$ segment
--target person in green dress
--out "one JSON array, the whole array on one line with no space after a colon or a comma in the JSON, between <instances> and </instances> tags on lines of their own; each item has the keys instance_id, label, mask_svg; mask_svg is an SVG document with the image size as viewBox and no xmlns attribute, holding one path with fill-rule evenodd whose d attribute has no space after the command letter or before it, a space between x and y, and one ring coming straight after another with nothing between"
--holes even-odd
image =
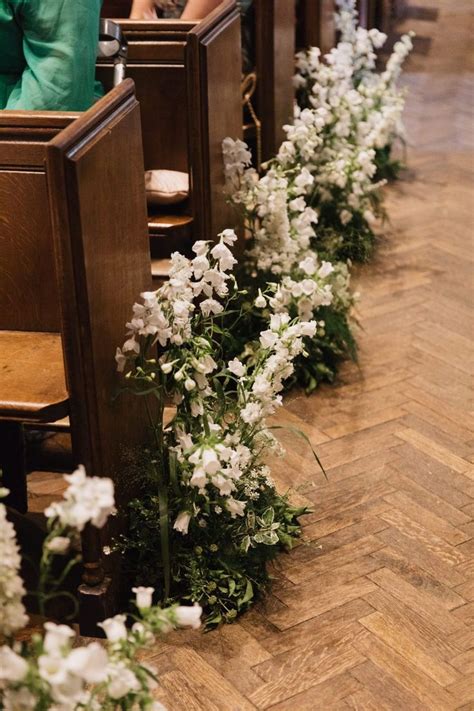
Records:
<instances>
[{"instance_id":1,"label":"person in green dress","mask_svg":"<svg viewBox=\"0 0 474 711\"><path fill-rule=\"evenodd\" d=\"M0 109L25 110L53 110L82 111L88 109L96 100L95 68L99 30L99 23L102 0L0 0Z\"/></svg>"}]
</instances>

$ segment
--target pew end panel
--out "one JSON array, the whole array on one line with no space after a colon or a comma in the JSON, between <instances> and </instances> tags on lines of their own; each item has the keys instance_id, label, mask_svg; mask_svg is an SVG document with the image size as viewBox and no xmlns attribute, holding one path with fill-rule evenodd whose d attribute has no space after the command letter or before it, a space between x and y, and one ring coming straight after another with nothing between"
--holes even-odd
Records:
<instances>
[{"instance_id":1,"label":"pew end panel","mask_svg":"<svg viewBox=\"0 0 474 711\"><path fill-rule=\"evenodd\" d=\"M0 330L58 332L60 328L59 306L55 278L54 255L50 239L51 231L45 163L46 143L79 116L75 113L57 115L53 112L1 111L0 116L0 253Z\"/></svg>"},{"instance_id":2,"label":"pew end panel","mask_svg":"<svg viewBox=\"0 0 474 711\"><path fill-rule=\"evenodd\" d=\"M75 460L84 464L90 475L109 476L115 481L117 505L124 504L133 493L133 479L124 468L127 457L133 457L134 449L146 446L148 427L140 402L127 396L113 397L118 385L114 361L115 346L122 344L125 322L130 319L131 307L141 291L151 287L139 108L132 80L128 80L110 93L48 144L47 154L48 182L61 306L61 323L70 398L70 421ZM83 537L85 584L81 588L81 629L87 634L96 633L96 623L117 607L118 570L109 580L104 578L102 547L108 539L108 532L88 528Z\"/></svg>"},{"instance_id":3,"label":"pew end panel","mask_svg":"<svg viewBox=\"0 0 474 711\"><path fill-rule=\"evenodd\" d=\"M8 214L10 222L0 221L0 238L14 241L15 231L26 236L22 244L28 258L17 261L17 269L11 269L9 290L2 292L0 338L4 363L0 375L0 447L7 443L7 463L18 480L24 454L21 433L22 422L37 422L70 414L75 463L85 463L89 474L115 478L118 502L123 502L132 492L133 480L123 468L123 458L130 449L146 445L149 428L137 401L124 397L112 400L118 382L114 361L115 347L123 342L125 322L129 319L133 302L151 283L146 215L139 107L134 95L133 81L127 80L83 114L0 112L0 165L2 206L15 205L15 192L22 196L30 189L29 201L41 215L34 220L22 202L22 209ZM83 535L84 585L81 589L82 632L97 633L96 622L117 610L120 571L116 560L105 578L102 562L102 546L109 533L87 528ZM28 296L33 299L40 292L44 279L49 281L47 295L56 307L52 324L46 309L42 323L38 312L13 312L7 295L24 284L25 278L31 282ZM41 257L49 266L49 274L31 267L39 253L35 239L41 244ZM26 479L16 483L17 508L21 509L21 496L26 503Z\"/></svg>"},{"instance_id":4,"label":"pew end panel","mask_svg":"<svg viewBox=\"0 0 474 711\"><path fill-rule=\"evenodd\" d=\"M228 204L225 194L222 142L225 137L242 138L241 75L241 34L240 13L234 0L227 0L190 31L186 50L188 108L189 114L189 151L191 167L194 218L197 226L196 239L213 239L225 228L239 228L239 222L234 209Z\"/></svg>"},{"instance_id":5,"label":"pew end panel","mask_svg":"<svg viewBox=\"0 0 474 711\"><path fill-rule=\"evenodd\" d=\"M255 0L257 95L256 111L262 123L262 158L264 162L275 155L285 137L282 127L292 119L294 103L294 90L293 86L296 22L295 0Z\"/></svg>"},{"instance_id":6,"label":"pew end panel","mask_svg":"<svg viewBox=\"0 0 474 711\"><path fill-rule=\"evenodd\" d=\"M336 32L334 16L336 9L335 0L298 0L297 9L297 16L298 20L297 31L297 49L300 50L313 46L321 48L322 54L326 54L335 46L336 40Z\"/></svg>"}]
</instances>

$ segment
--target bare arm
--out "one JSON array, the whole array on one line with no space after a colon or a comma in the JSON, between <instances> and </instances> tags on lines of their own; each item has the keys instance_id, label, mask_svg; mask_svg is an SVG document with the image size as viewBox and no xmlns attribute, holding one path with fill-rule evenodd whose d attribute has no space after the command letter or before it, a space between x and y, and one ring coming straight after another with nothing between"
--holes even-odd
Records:
<instances>
[{"instance_id":1,"label":"bare arm","mask_svg":"<svg viewBox=\"0 0 474 711\"><path fill-rule=\"evenodd\" d=\"M221 4L222 0L188 0L186 7L181 15L181 19L186 20L199 20L204 18L212 11Z\"/></svg>"},{"instance_id":2,"label":"bare arm","mask_svg":"<svg viewBox=\"0 0 474 711\"><path fill-rule=\"evenodd\" d=\"M154 0L133 0L133 2L130 17L131 19L148 20L154 20L158 19L156 13Z\"/></svg>"}]
</instances>

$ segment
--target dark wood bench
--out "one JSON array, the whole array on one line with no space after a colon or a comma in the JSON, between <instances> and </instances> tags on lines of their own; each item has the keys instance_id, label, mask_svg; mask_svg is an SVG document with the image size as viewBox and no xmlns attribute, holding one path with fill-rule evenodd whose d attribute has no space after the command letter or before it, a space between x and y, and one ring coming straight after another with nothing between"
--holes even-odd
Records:
<instances>
[{"instance_id":1,"label":"dark wood bench","mask_svg":"<svg viewBox=\"0 0 474 711\"><path fill-rule=\"evenodd\" d=\"M168 206L162 210L149 210L149 228L153 257L164 258L177 248L189 248L193 239L214 239L219 230L236 225L236 213L227 203L224 192L222 141L227 136L238 137L242 135L240 83L241 79L240 15L234 0L226 0L202 22L189 22L177 20L161 20L152 22L118 19L128 43L128 60L127 75L134 80L141 109L145 170L163 169L187 172L190 176L190 196L188 204L175 208ZM107 89L112 83L112 67L110 61L99 60L97 75ZM118 11L119 1L110 5L105 0L102 15L111 17L113 10ZM125 0L121 5L127 12L130 4Z\"/></svg>"},{"instance_id":2,"label":"dark wood bench","mask_svg":"<svg viewBox=\"0 0 474 711\"><path fill-rule=\"evenodd\" d=\"M0 410L0 463L4 470L5 483L11 490L10 505L26 510L26 485L22 462L22 424L56 420L69 414L74 462L84 464L89 474L114 478L118 502L127 500L127 472L123 471L124 450L145 444L148 430L140 404L127 398L113 399L118 383L114 360L115 348L123 340L124 326L137 295L151 284L143 173L143 164L139 107L132 83L129 79L83 114L0 111ZM89 527L83 534L84 582L81 591L81 630L86 634L95 632L95 623L116 609L114 593L119 579L117 565L105 575L101 550L108 534Z\"/></svg>"},{"instance_id":3,"label":"dark wood bench","mask_svg":"<svg viewBox=\"0 0 474 711\"><path fill-rule=\"evenodd\" d=\"M311 46L319 47L323 54L329 52L331 48L335 46L336 34L334 18L335 6L334 0L297 0L297 37L296 44L298 50L305 49Z\"/></svg>"}]
</instances>

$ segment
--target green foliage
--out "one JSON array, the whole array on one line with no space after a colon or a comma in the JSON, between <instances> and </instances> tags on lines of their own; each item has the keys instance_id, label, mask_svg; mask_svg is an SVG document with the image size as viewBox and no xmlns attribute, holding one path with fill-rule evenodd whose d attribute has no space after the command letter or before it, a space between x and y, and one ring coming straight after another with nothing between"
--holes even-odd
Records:
<instances>
[{"instance_id":1,"label":"green foliage","mask_svg":"<svg viewBox=\"0 0 474 711\"><path fill-rule=\"evenodd\" d=\"M376 181L384 180L391 181L399 180L401 171L406 167L402 161L391 158L392 150L392 146L390 144L384 147L376 149L375 154L376 173L374 179Z\"/></svg>"},{"instance_id":2,"label":"green foliage","mask_svg":"<svg viewBox=\"0 0 474 711\"><path fill-rule=\"evenodd\" d=\"M169 530L172 586L170 600L189 600L200 603L205 612L205 625L209 629L223 622L231 622L260 596L271 580L266 565L282 551L292 549L300 535L299 517L306 513L306 509L293 507L286 496L279 495L265 476L261 476L258 497L248 501L245 516L232 518L227 511L201 518L192 518L188 535L184 536L173 530ZM164 568L160 544L161 528L158 497L147 493L147 485L143 486L143 496L132 501L129 506L129 530L116 547L125 554L125 567L137 585L152 585L158 591L164 591ZM179 510L180 495L170 502L170 518L174 519Z\"/></svg>"},{"instance_id":3,"label":"green foliage","mask_svg":"<svg viewBox=\"0 0 474 711\"><path fill-rule=\"evenodd\" d=\"M313 339L309 339L306 345L307 357L299 356L295 362L295 371L287 386L299 385L303 387L308 395L322 383L332 383L337 375L338 368L341 362L349 358L357 363L357 345L346 314L334 310L329 307L321 307L318 313L318 317L325 321L324 333Z\"/></svg>"}]
</instances>

